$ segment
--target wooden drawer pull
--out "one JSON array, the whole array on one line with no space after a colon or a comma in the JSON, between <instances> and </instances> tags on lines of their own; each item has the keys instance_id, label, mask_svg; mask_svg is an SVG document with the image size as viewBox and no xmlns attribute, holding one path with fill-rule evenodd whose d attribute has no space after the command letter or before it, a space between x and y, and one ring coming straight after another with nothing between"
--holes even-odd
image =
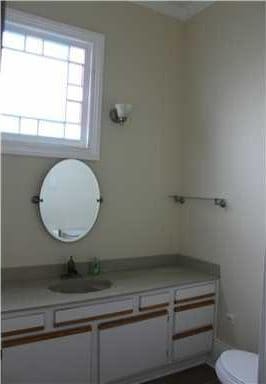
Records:
<instances>
[{"instance_id":1,"label":"wooden drawer pull","mask_svg":"<svg viewBox=\"0 0 266 384\"><path fill-rule=\"evenodd\" d=\"M169 304L170 303L166 302L164 303L153 305L142 307L139 308L140 313L141 312L143 311L154 310L162 308L169 306Z\"/></svg>"},{"instance_id":2,"label":"wooden drawer pull","mask_svg":"<svg viewBox=\"0 0 266 384\"><path fill-rule=\"evenodd\" d=\"M35 335L31 335L15 339L11 339L2 341L2 347L5 348L21 345L27 344L40 341L43 341L56 338L78 334L87 332L91 332L92 328L91 326L84 326L86 327L81 327L73 329L69 329L58 331L54 331L46 333Z\"/></svg>"},{"instance_id":3,"label":"wooden drawer pull","mask_svg":"<svg viewBox=\"0 0 266 384\"><path fill-rule=\"evenodd\" d=\"M23 334L27 333L31 333L40 331L44 330L44 326L37 326L35 327L27 328L15 330L10 331L2 332L2 337L9 337Z\"/></svg>"},{"instance_id":4,"label":"wooden drawer pull","mask_svg":"<svg viewBox=\"0 0 266 384\"><path fill-rule=\"evenodd\" d=\"M211 325L207 325L202 327L193 329L176 334L173 336L173 340L176 340L192 336L202 333L204 333L213 330L213 326Z\"/></svg>"},{"instance_id":5,"label":"wooden drawer pull","mask_svg":"<svg viewBox=\"0 0 266 384\"><path fill-rule=\"evenodd\" d=\"M122 311L106 314L96 316L78 319L72 320L63 321L59 322L55 322L54 325L56 327L71 325L87 322L95 321L99 320L106 319L114 317L118 317L131 314L133 313L133 310L126 310Z\"/></svg>"},{"instance_id":6,"label":"wooden drawer pull","mask_svg":"<svg viewBox=\"0 0 266 384\"><path fill-rule=\"evenodd\" d=\"M161 310L156 312L144 314L128 318L116 320L100 324L98 327L99 330L103 330L112 328L125 325L130 324L149 319L167 315L169 311L165 310Z\"/></svg>"},{"instance_id":7,"label":"wooden drawer pull","mask_svg":"<svg viewBox=\"0 0 266 384\"><path fill-rule=\"evenodd\" d=\"M188 302L193 301L204 299L215 297L215 293L210 293L212 294L207 294L199 296L196 296L184 299L179 300L175 300L175 304L184 303Z\"/></svg>"},{"instance_id":8,"label":"wooden drawer pull","mask_svg":"<svg viewBox=\"0 0 266 384\"><path fill-rule=\"evenodd\" d=\"M209 300L205 301L197 303L193 303L176 307L175 307L174 311L176 312L180 312L197 308L213 305L215 304L215 301L213 300Z\"/></svg>"}]
</instances>

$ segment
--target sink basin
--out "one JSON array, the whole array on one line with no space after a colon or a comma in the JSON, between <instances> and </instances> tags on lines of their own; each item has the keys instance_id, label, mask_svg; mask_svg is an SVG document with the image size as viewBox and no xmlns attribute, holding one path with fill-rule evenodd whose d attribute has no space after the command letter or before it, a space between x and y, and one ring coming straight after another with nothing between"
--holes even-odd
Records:
<instances>
[{"instance_id":1,"label":"sink basin","mask_svg":"<svg viewBox=\"0 0 266 384\"><path fill-rule=\"evenodd\" d=\"M84 279L69 279L71 280L66 280L62 281L57 284L48 287L51 291L55 292L66 293L87 293L91 292L100 291L111 287L112 283L108 280L92 279L88 280Z\"/></svg>"}]
</instances>

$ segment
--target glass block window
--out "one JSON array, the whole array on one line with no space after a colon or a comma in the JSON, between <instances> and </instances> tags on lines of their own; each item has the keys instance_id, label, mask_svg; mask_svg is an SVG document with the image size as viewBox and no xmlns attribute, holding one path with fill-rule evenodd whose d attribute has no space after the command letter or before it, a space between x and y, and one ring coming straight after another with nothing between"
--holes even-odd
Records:
<instances>
[{"instance_id":1,"label":"glass block window","mask_svg":"<svg viewBox=\"0 0 266 384\"><path fill-rule=\"evenodd\" d=\"M88 148L90 144L91 134L95 128L90 125L96 122L99 126L100 98L100 78L94 79L96 61L94 56L97 52L97 40L94 35L86 41L75 36L80 34L84 37L80 30L71 37L72 26L68 32L67 26L53 23L50 31L48 20L38 18L38 29L26 23L9 22L8 17L3 35L2 60L0 78L0 130L8 140L19 140L39 143L74 146ZM22 21L33 20L33 15L28 20L24 13ZM45 28L40 28L40 22L45 24ZM60 33L55 32L58 26ZM98 62L100 51L98 46ZM99 116L92 116L97 112ZM62 31L67 31L65 36Z\"/></svg>"}]
</instances>

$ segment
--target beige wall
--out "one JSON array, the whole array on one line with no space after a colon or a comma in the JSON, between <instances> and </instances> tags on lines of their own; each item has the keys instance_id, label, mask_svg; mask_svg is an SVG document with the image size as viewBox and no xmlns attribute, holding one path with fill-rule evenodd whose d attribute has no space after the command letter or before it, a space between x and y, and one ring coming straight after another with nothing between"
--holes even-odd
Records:
<instances>
[{"instance_id":1,"label":"beige wall","mask_svg":"<svg viewBox=\"0 0 266 384\"><path fill-rule=\"evenodd\" d=\"M185 24L186 74L186 96L187 118L181 141L183 150L183 189L186 193L203 196L222 196L228 199L229 207L225 210L215 207L212 203L194 201L186 204L182 209L182 231L180 235L180 252L221 264L221 291L218 336L224 341L240 347L257 350L259 317L262 289L262 272L264 248L264 233L265 196L264 179L265 175L264 158L264 110L265 106L264 87L265 21L263 3L216 3ZM236 315L234 326L226 318L226 312Z\"/></svg>"},{"instance_id":2,"label":"beige wall","mask_svg":"<svg viewBox=\"0 0 266 384\"><path fill-rule=\"evenodd\" d=\"M36 207L30 203L31 195L38 193L41 180L57 159L3 156L3 211L2 252L3 266L37 265L62 262L70 255L74 255L78 260L88 260L95 255L104 258L120 258L177 252L179 237L178 211L173 210L168 194L178 190L179 170L179 130L180 126L179 97L180 92L181 28L175 20L158 14L140 6L128 3L51 2L41 3L28 2L9 5L22 10L106 34L106 49L101 150L101 160L90 164L99 180L104 200L97 223L91 233L83 240L74 244L63 244L49 237L36 214ZM109 110L114 102L131 102L134 108L131 121L123 127L113 125L108 116Z\"/></svg>"}]
</instances>

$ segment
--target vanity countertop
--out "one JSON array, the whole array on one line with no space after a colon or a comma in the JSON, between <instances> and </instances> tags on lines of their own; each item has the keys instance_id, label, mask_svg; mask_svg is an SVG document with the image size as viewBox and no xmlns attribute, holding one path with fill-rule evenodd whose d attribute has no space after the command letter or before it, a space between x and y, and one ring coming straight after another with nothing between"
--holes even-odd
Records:
<instances>
[{"instance_id":1,"label":"vanity countertop","mask_svg":"<svg viewBox=\"0 0 266 384\"><path fill-rule=\"evenodd\" d=\"M160 267L121 271L115 272L102 273L99 278L111 280L113 284L110 288L96 292L77 294L56 293L49 290L48 286L59 281L54 279L46 280L27 280L12 282L6 282L2 289L2 313L26 310L60 305L64 305L94 301L127 295L136 294L157 289L175 287L204 282L204 281L217 280L217 276L188 267L172 266L167 267Z\"/></svg>"}]
</instances>

